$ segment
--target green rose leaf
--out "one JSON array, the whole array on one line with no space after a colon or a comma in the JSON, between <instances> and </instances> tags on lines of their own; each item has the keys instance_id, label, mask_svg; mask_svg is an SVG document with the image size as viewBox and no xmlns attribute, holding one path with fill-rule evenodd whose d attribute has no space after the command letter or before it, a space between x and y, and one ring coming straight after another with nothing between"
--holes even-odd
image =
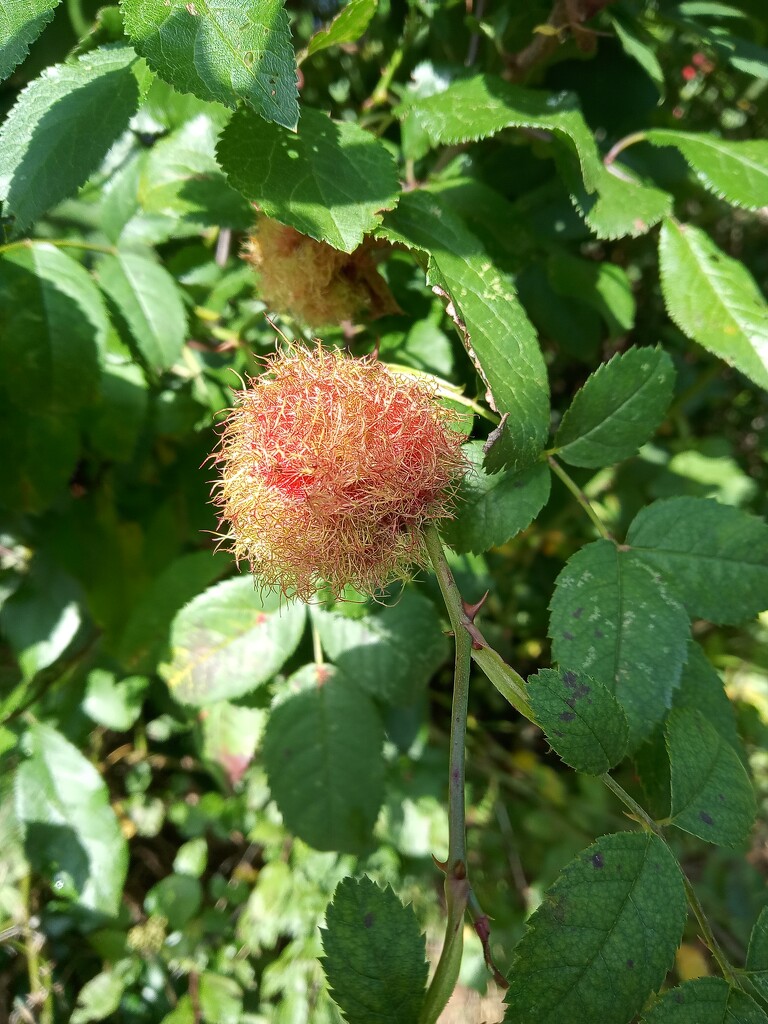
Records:
<instances>
[{"instance_id":1,"label":"green rose leaf","mask_svg":"<svg viewBox=\"0 0 768 1024\"><path fill-rule=\"evenodd\" d=\"M219 161L233 187L261 208L266 215L345 252L352 252L381 221L381 211L391 209L398 202L399 188L396 167L388 151L379 140L355 124L334 121L319 111L305 108L298 135L265 121L246 109L238 110L222 134L217 151Z\"/></svg>"},{"instance_id":2,"label":"green rose leaf","mask_svg":"<svg viewBox=\"0 0 768 1024\"><path fill-rule=\"evenodd\" d=\"M597 680L576 671L560 668L541 670L527 680L527 696L538 723L545 733L550 744L564 762L579 771L594 775L603 774L620 761L626 753L628 733L627 716L614 696Z\"/></svg>"},{"instance_id":3,"label":"green rose leaf","mask_svg":"<svg viewBox=\"0 0 768 1024\"><path fill-rule=\"evenodd\" d=\"M30 46L53 17L55 9L62 0L24 0L23 4L15 0L0 0L0 82L8 77L12 70L26 58Z\"/></svg>"},{"instance_id":4,"label":"green rose leaf","mask_svg":"<svg viewBox=\"0 0 768 1024\"><path fill-rule=\"evenodd\" d=\"M47 406L53 411L82 408L94 399L99 383L99 358L109 327L107 312L102 298L85 268L69 255L47 243L12 248L0 256L0 391L13 406L32 406L38 410Z\"/></svg>"},{"instance_id":5,"label":"green rose leaf","mask_svg":"<svg viewBox=\"0 0 768 1024\"><path fill-rule=\"evenodd\" d=\"M187 3L182 0L120 0L126 32L140 54L155 72L181 92L191 93L205 100L215 100L233 109L243 99L264 119L295 130L299 118L295 61L288 19L282 0L248 0L235 4L219 4L204 0Z\"/></svg>"},{"instance_id":6,"label":"green rose leaf","mask_svg":"<svg viewBox=\"0 0 768 1024\"><path fill-rule=\"evenodd\" d=\"M686 921L686 896L678 864L662 840L650 833L622 833L603 837L576 857L545 895L542 903L529 920L526 932L516 949L509 975L505 1024L552 1024L562 1021L597 1022L601 1024L625 1024L640 1010L649 994L660 986L673 961Z\"/></svg>"},{"instance_id":7,"label":"green rose leaf","mask_svg":"<svg viewBox=\"0 0 768 1024\"><path fill-rule=\"evenodd\" d=\"M110 803L107 787L94 766L63 736L50 726L38 723L29 728L25 742L27 758L20 766L15 777L15 803L17 816L23 827L26 854L34 868L48 877L55 892L87 908L112 916L116 915L120 904L128 863L127 846Z\"/></svg>"},{"instance_id":8,"label":"green rose leaf","mask_svg":"<svg viewBox=\"0 0 768 1024\"><path fill-rule=\"evenodd\" d=\"M222 582L200 594L182 609L174 619L171 634L172 661L160 668L175 698L187 704L205 705L242 695L263 684L275 674L297 647L305 626L306 607L297 603L286 606L280 594L271 594L260 597L250 576L243 576Z\"/></svg>"},{"instance_id":9,"label":"green rose leaf","mask_svg":"<svg viewBox=\"0 0 768 1024\"><path fill-rule=\"evenodd\" d=\"M634 455L663 420L672 397L675 373L671 358L660 348L637 348L633 347L598 367L575 397L565 414L555 439L558 454L568 463L578 466L598 467L613 464Z\"/></svg>"},{"instance_id":10,"label":"green rose leaf","mask_svg":"<svg viewBox=\"0 0 768 1024\"><path fill-rule=\"evenodd\" d=\"M736 846L743 842L751 829L756 813L756 801L751 783L735 750L697 710L672 710L666 725L666 741L671 773L671 820L678 827L709 842L726 846Z\"/></svg>"},{"instance_id":11,"label":"green rose leaf","mask_svg":"<svg viewBox=\"0 0 768 1024\"><path fill-rule=\"evenodd\" d=\"M323 965L332 994L350 1024L417 1024L428 972L425 940L411 906L403 906L390 887L381 888L364 875L359 881L348 877L339 884L326 913L326 927L322 932L325 955Z\"/></svg>"},{"instance_id":12,"label":"green rose leaf","mask_svg":"<svg viewBox=\"0 0 768 1024\"><path fill-rule=\"evenodd\" d=\"M690 615L721 624L738 624L762 612L768 603L768 523L738 509L707 499L684 496L657 501L641 510L630 525L626 540L637 557L660 572L683 601Z\"/></svg>"},{"instance_id":13,"label":"green rose leaf","mask_svg":"<svg viewBox=\"0 0 768 1024\"><path fill-rule=\"evenodd\" d=\"M461 483L458 495L455 518L441 523L441 532L447 543L457 551L481 553L505 543L529 525L548 501L551 480L549 468L543 463L537 463L522 472L506 471L492 475L483 468L483 442L473 441L463 446L471 467Z\"/></svg>"},{"instance_id":14,"label":"green rose leaf","mask_svg":"<svg viewBox=\"0 0 768 1024\"><path fill-rule=\"evenodd\" d=\"M553 659L563 666L575 666L604 684L624 708L629 723L629 750L634 750L664 716L669 708L687 656L689 624L684 608L651 568L633 554L606 540L598 540L580 549L568 562L558 577L550 608L551 613L549 633L552 639Z\"/></svg>"},{"instance_id":15,"label":"green rose leaf","mask_svg":"<svg viewBox=\"0 0 768 1024\"><path fill-rule=\"evenodd\" d=\"M114 310L117 323L127 334L129 343L137 350L151 370L158 371L169 368L180 355L186 338L187 327L186 314L179 290L174 279L166 269L147 253L119 252L100 258L96 271L97 280Z\"/></svg>"},{"instance_id":16,"label":"green rose leaf","mask_svg":"<svg viewBox=\"0 0 768 1024\"><path fill-rule=\"evenodd\" d=\"M663 224L659 242L659 253L662 290L669 315L686 335L764 388L768 387L768 305L746 267L739 261L724 254L702 229L670 220Z\"/></svg>"},{"instance_id":17,"label":"green rose leaf","mask_svg":"<svg viewBox=\"0 0 768 1024\"><path fill-rule=\"evenodd\" d=\"M57 203L73 194L98 167L112 144L127 128L139 101L139 87L133 71L136 55L132 48L124 45L113 45L88 52L77 60L49 68L22 91L0 130L0 198L3 202L3 215L13 217L15 230L21 232Z\"/></svg>"},{"instance_id":18,"label":"green rose leaf","mask_svg":"<svg viewBox=\"0 0 768 1024\"><path fill-rule=\"evenodd\" d=\"M489 469L496 471L507 465L520 469L527 468L536 460L544 446L549 422L549 402L546 369L534 329L520 303L513 287L485 254L478 240L450 208L428 193L415 191L404 194L396 210L386 216L379 234L391 241L428 253L427 282L447 303L447 311L456 324L475 366L488 387L490 402L499 413L506 415L505 422L487 456Z\"/></svg>"},{"instance_id":19,"label":"green rose leaf","mask_svg":"<svg viewBox=\"0 0 768 1024\"><path fill-rule=\"evenodd\" d=\"M722 679L709 660L700 645L692 641L689 647L688 659L683 669L679 685L673 697L673 708L700 711L724 740L744 759L744 749L737 730L735 710L725 691Z\"/></svg>"},{"instance_id":20,"label":"green rose leaf","mask_svg":"<svg viewBox=\"0 0 768 1024\"><path fill-rule=\"evenodd\" d=\"M316 607L311 608L312 619L318 630L323 647L328 656L343 673L376 699L395 705L411 703L449 656L448 642L442 632L441 621L431 601L412 589L406 589L392 607L379 606L359 618L351 618L337 612L328 612Z\"/></svg>"},{"instance_id":21,"label":"green rose leaf","mask_svg":"<svg viewBox=\"0 0 768 1024\"><path fill-rule=\"evenodd\" d=\"M361 854L370 846L373 829L384 795L383 725L372 699L355 685L338 674L285 699L272 710L264 733L263 756L271 792L288 828L316 849Z\"/></svg>"},{"instance_id":22,"label":"green rose leaf","mask_svg":"<svg viewBox=\"0 0 768 1024\"><path fill-rule=\"evenodd\" d=\"M689 981L664 993L649 1013L643 1016L640 1024L729 1024L768 1024L768 1017L754 1000L743 991L731 987L723 979L715 977L705 977Z\"/></svg>"},{"instance_id":23,"label":"green rose leaf","mask_svg":"<svg viewBox=\"0 0 768 1024\"><path fill-rule=\"evenodd\" d=\"M768 141L761 139L739 141L725 140L714 135L682 132L660 129L654 129L645 133L644 137L655 146L673 146L677 148L693 169L697 177L709 191L735 205L754 210L768 205Z\"/></svg>"},{"instance_id":24,"label":"green rose leaf","mask_svg":"<svg viewBox=\"0 0 768 1024\"><path fill-rule=\"evenodd\" d=\"M349 0L327 27L319 30L311 38L306 51L306 58L329 47L357 41L364 33L375 13L378 5L378 0Z\"/></svg>"},{"instance_id":25,"label":"green rose leaf","mask_svg":"<svg viewBox=\"0 0 768 1024\"><path fill-rule=\"evenodd\" d=\"M749 978L763 999L768 999L768 907L764 907L761 912L753 928L750 938L745 967L749 974Z\"/></svg>"},{"instance_id":26,"label":"green rose leaf","mask_svg":"<svg viewBox=\"0 0 768 1024\"><path fill-rule=\"evenodd\" d=\"M550 283L558 294L580 301L593 307L605 322L611 338L616 338L628 332L634 325L636 308L630 280L623 268L611 263L599 263L573 256L564 249L554 249L549 261L548 270Z\"/></svg>"}]
</instances>

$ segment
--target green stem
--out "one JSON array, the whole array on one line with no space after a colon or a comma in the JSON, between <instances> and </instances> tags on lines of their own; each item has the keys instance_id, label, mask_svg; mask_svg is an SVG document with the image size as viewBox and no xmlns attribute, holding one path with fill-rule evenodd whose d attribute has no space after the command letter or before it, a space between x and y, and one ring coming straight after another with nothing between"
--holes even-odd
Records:
<instances>
[{"instance_id":1,"label":"green stem","mask_svg":"<svg viewBox=\"0 0 768 1024\"><path fill-rule=\"evenodd\" d=\"M435 1024L453 992L460 968L463 948L463 923L469 892L466 863L465 810L465 746L472 640L462 620L464 611L460 595L436 529L431 526L426 532L426 543L454 633L455 663L450 739L449 774L449 837L448 856L444 866L447 916L444 943L435 973L426 993L418 1024Z\"/></svg>"},{"instance_id":2,"label":"green stem","mask_svg":"<svg viewBox=\"0 0 768 1024\"><path fill-rule=\"evenodd\" d=\"M48 244L60 248L66 248L68 247L112 255L116 254L116 248L112 246L106 246L82 241L62 239L30 239L27 238L0 245L0 253L10 251L16 248L25 247L33 247L36 245Z\"/></svg>"},{"instance_id":3,"label":"green stem","mask_svg":"<svg viewBox=\"0 0 768 1024\"><path fill-rule=\"evenodd\" d=\"M662 838L662 831L658 824L651 818L642 806L638 803L607 773L600 776L601 780L611 791L629 810L634 818L648 830Z\"/></svg>"},{"instance_id":4,"label":"green stem","mask_svg":"<svg viewBox=\"0 0 768 1024\"><path fill-rule=\"evenodd\" d=\"M547 460L552 470L571 493L593 523L601 536L606 539L611 540L611 534L598 516L586 495L559 463L550 453Z\"/></svg>"}]
</instances>

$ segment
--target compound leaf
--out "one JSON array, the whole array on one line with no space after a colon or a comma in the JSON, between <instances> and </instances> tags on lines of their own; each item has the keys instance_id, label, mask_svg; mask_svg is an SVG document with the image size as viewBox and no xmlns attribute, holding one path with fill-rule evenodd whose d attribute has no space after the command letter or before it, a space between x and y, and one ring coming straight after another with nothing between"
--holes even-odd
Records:
<instances>
[{"instance_id":1,"label":"compound leaf","mask_svg":"<svg viewBox=\"0 0 768 1024\"><path fill-rule=\"evenodd\" d=\"M631 524L626 539L636 556L661 572L683 601L690 615L721 624L739 624L764 610L768 601L768 523L743 511L708 499L682 496L657 501L641 510Z\"/></svg>"},{"instance_id":2,"label":"compound leaf","mask_svg":"<svg viewBox=\"0 0 768 1024\"><path fill-rule=\"evenodd\" d=\"M383 725L372 699L357 686L337 674L326 681L288 697L273 709L268 720L263 741L263 755L271 792L289 829L316 849L360 854L370 845L373 828L383 799L384 765L382 750L384 739Z\"/></svg>"},{"instance_id":3,"label":"compound leaf","mask_svg":"<svg viewBox=\"0 0 768 1024\"><path fill-rule=\"evenodd\" d=\"M223 581L205 591L183 607L174 620L171 631L172 660L161 671L175 697L186 704L204 705L239 696L254 689L272 677L297 647L305 626L305 606L296 602L287 606L278 594L258 595L250 575Z\"/></svg>"},{"instance_id":4,"label":"compound leaf","mask_svg":"<svg viewBox=\"0 0 768 1024\"><path fill-rule=\"evenodd\" d=\"M742 263L724 254L702 229L668 220L664 224L660 235L659 252L662 290L669 315L685 334L763 387L768 389L768 306L750 273Z\"/></svg>"},{"instance_id":5,"label":"compound leaf","mask_svg":"<svg viewBox=\"0 0 768 1024\"><path fill-rule=\"evenodd\" d=\"M294 130L299 120L296 69L288 19L282 0L247 0L234 4L217 0L195 0L194 4L180 0L120 0L126 32L140 54L154 71L178 90L234 108L239 100L244 100L264 119Z\"/></svg>"},{"instance_id":6,"label":"compound leaf","mask_svg":"<svg viewBox=\"0 0 768 1024\"><path fill-rule=\"evenodd\" d=\"M21 232L57 203L73 194L97 168L113 142L125 131L139 101L139 87L132 68L137 57L132 48L124 45L103 46L85 54L77 60L48 68L22 91L0 130L0 193L4 216L14 218L14 229Z\"/></svg>"},{"instance_id":7,"label":"compound leaf","mask_svg":"<svg viewBox=\"0 0 768 1024\"><path fill-rule=\"evenodd\" d=\"M629 750L634 750L664 716L669 708L687 656L689 624L684 608L651 568L630 551L623 550L608 540L598 540L580 549L568 562L558 577L550 607L551 613L549 634L553 642L553 659L563 666L576 666L604 684L624 708L629 723Z\"/></svg>"},{"instance_id":8,"label":"compound leaf","mask_svg":"<svg viewBox=\"0 0 768 1024\"><path fill-rule=\"evenodd\" d=\"M748 835L756 815L756 801L751 783L737 753L700 712L688 708L671 711L666 726L666 741L671 773L671 820L678 827L707 841L726 846L738 846Z\"/></svg>"},{"instance_id":9,"label":"compound leaf","mask_svg":"<svg viewBox=\"0 0 768 1024\"><path fill-rule=\"evenodd\" d=\"M614 696L598 681L581 673L561 668L541 670L527 680L527 696L538 723L545 733L550 744L566 764L588 774L599 775L609 770L625 756L627 745L628 727L626 714Z\"/></svg>"},{"instance_id":10,"label":"compound leaf","mask_svg":"<svg viewBox=\"0 0 768 1024\"><path fill-rule=\"evenodd\" d=\"M428 970L425 941L411 906L403 906L389 886L382 889L364 875L359 881L348 877L339 884L326 913L326 927L322 932L325 955L323 965L332 994L350 1024L416 1024L423 999Z\"/></svg>"},{"instance_id":11,"label":"compound leaf","mask_svg":"<svg viewBox=\"0 0 768 1024\"><path fill-rule=\"evenodd\" d=\"M503 428L489 451L486 465L495 472L507 464L523 470L536 460L545 443L549 419L549 402L546 369L534 329L520 303L513 287L488 258L478 240L466 227L463 221L433 195L414 191L403 195L396 210L386 216L379 234L391 241L428 253L427 283L448 301L447 310L457 326L469 353L488 388L491 404L506 417Z\"/></svg>"},{"instance_id":12,"label":"compound leaf","mask_svg":"<svg viewBox=\"0 0 768 1024\"><path fill-rule=\"evenodd\" d=\"M675 373L671 359L661 348L633 347L598 367L575 397L565 414L555 439L561 457L572 465L595 467L609 465L634 455L642 444L651 436L664 417L672 397Z\"/></svg>"},{"instance_id":13,"label":"compound leaf","mask_svg":"<svg viewBox=\"0 0 768 1024\"><path fill-rule=\"evenodd\" d=\"M319 111L306 108L298 135L265 121L246 109L238 110L222 134L217 151L219 161L233 187L261 208L265 214L303 233L343 251L352 252L381 220L381 211L390 209L398 202L399 188L396 168L391 156L381 142L356 124L334 121Z\"/></svg>"},{"instance_id":14,"label":"compound leaf","mask_svg":"<svg viewBox=\"0 0 768 1024\"><path fill-rule=\"evenodd\" d=\"M25 0L21 3L16 0L0 0L0 81L8 77L12 70L25 59L30 45L39 35L52 18L55 10L61 0Z\"/></svg>"},{"instance_id":15,"label":"compound leaf","mask_svg":"<svg viewBox=\"0 0 768 1024\"><path fill-rule=\"evenodd\" d=\"M55 892L85 907L112 916L118 912L128 863L127 846L110 803L107 787L94 766L63 736L50 726L38 723L32 726L26 735L27 758L19 767L15 780L15 802L17 815L24 828L26 852L34 868L50 878Z\"/></svg>"},{"instance_id":16,"label":"compound leaf","mask_svg":"<svg viewBox=\"0 0 768 1024\"><path fill-rule=\"evenodd\" d=\"M685 891L677 862L662 840L650 833L623 833L604 836L574 859L544 896L543 902L530 918L526 932L517 947L510 972L505 1023L558 1024L563 1020L607 1024L624 1024L640 1010L649 994L663 982L681 938L686 916Z\"/></svg>"},{"instance_id":17,"label":"compound leaf","mask_svg":"<svg viewBox=\"0 0 768 1024\"><path fill-rule=\"evenodd\" d=\"M690 133L655 128L643 136L655 146L675 146L693 169L697 177L709 191L735 205L754 210L768 205L768 141L761 139L738 141L725 140L714 135Z\"/></svg>"}]
</instances>

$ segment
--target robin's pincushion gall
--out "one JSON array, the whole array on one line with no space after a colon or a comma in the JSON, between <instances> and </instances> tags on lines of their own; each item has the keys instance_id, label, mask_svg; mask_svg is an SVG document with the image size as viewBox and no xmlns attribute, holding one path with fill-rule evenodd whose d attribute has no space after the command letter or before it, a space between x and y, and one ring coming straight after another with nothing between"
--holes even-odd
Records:
<instances>
[{"instance_id":1,"label":"robin's pincushion gall","mask_svg":"<svg viewBox=\"0 0 768 1024\"><path fill-rule=\"evenodd\" d=\"M386 283L378 271L368 242L350 254L336 249L262 215L245 246L244 256L257 270L260 281L259 294L272 312L292 315L309 327L317 328L360 319L371 320L384 315L397 312L399 308Z\"/></svg>"},{"instance_id":2,"label":"robin's pincushion gall","mask_svg":"<svg viewBox=\"0 0 768 1024\"><path fill-rule=\"evenodd\" d=\"M451 514L457 484L465 469L461 434L452 428L452 414L438 403L427 384L396 373L372 358L356 359L318 347L313 350L291 349L265 359L265 372L236 393L236 404L225 422L214 460L219 471L214 500L220 512L220 531L238 560L247 561L258 582L307 601L323 585L339 596L347 585L370 594L395 579L408 578L411 568L426 563L424 528Z\"/></svg>"}]
</instances>

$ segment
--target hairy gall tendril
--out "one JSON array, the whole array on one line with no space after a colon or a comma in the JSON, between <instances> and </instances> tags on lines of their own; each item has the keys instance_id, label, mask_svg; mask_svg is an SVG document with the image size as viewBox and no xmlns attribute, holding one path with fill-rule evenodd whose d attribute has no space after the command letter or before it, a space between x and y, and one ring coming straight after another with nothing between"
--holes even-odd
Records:
<instances>
[{"instance_id":1,"label":"hairy gall tendril","mask_svg":"<svg viewBox=\"0 0 768 1024\"><path fill-rule=\"evenodd\" d=\"M265 359L265 372L236 394L236 405L225 422L217 451L212 455L220 473L213 492L220 514L220 530L238 561L245 560L261 584L308 601L322 585L340 596L348 584L369 595L395 579L409 578L413 567L426 564L424 527L451 515L456 488L466 466L461 450L462 435L453 428L453 414L438 403L426 384L396 373L372 358L356 359L318 347L313 350L292 349Z\"/></svg>"}]
</instances>

